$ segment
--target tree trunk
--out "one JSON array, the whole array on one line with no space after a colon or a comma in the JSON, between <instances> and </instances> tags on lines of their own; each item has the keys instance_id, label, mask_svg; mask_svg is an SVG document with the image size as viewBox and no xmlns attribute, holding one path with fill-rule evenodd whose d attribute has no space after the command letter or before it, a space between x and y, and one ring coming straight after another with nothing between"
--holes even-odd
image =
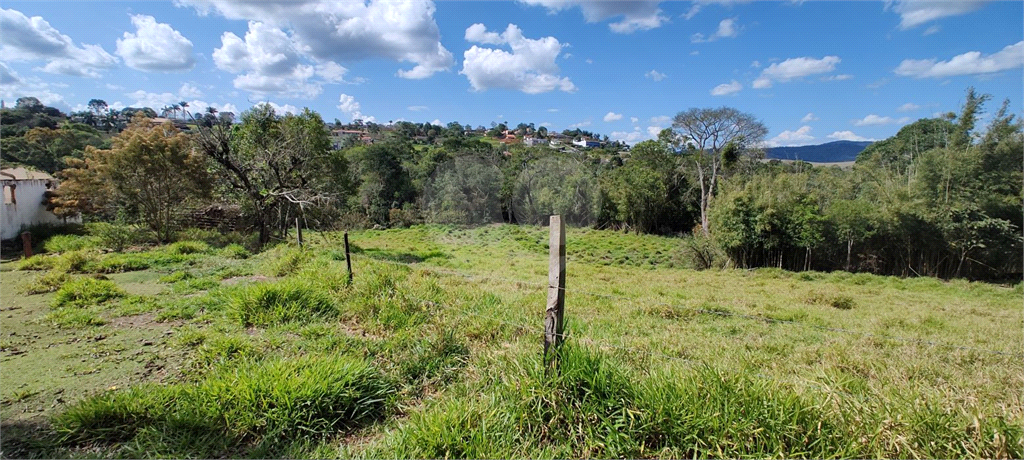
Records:
<instances>
[{"instance_id":1,"label":"tree trunk","mask_svg":"<svg viewBox=\"0 0 1024 460\"><path fill-rule=\"evenodd\" d=\"M852 239L848 239L848 249L847 253L845 270L849 272L850 271L851 263L851 257L853 241Z\"/></svg>"}]
</instances>

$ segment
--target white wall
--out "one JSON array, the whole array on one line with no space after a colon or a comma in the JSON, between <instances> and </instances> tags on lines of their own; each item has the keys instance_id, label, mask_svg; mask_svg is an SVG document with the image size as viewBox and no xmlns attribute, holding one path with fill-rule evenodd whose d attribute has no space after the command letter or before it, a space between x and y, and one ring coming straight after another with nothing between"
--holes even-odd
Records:
<instances>
[{"instance_id":1,"label":"white wall","mask_svg":"<svg viewBox=\"0 0 1024 460\"><path fill-rule=\"evenodd\" d=\"M46 180L37 179L35 180L3 180L3 203L0 209L0 239L9 239L17 237L25 228L35 224L64 224L65 220L46 210L43 203L46 190ZM17 184L13 191L14 197L14 202L10 202L10 190L6 187L11 184ZM81 217L77 216L73 218L67 218L66 223L81 223Z\"/></svg>"}]
</instances>

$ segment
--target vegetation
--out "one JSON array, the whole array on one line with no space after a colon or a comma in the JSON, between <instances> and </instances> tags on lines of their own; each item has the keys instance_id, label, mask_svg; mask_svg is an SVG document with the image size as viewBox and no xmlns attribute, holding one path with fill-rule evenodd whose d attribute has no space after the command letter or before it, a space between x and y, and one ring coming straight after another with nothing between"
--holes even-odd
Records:
<instances>
[{"instance_id":1,"label":"vegetation","mask_svg":"<svg viewBox=\"0 0 1024 460\"><path fill-rule=\"evenodd\" d=\"M29 457L446 457L898 457L1017 458L1024 452L1019 384L1019 289L974 282L776 269L695 271L678 239L572 227L568 235L567 341L555 373L542 363L537 339L546 292L547 228L516 225L467 228L432 226L352 232L355 278L349 286L337 234L311 232L304 250L283 244L244 259L229 259L199 243L169 245L127 253L93 253L86 268L130 255L151 262L152 268L99 280L75 273L62 290L78 299L53 310L57 293L4 298L4 307L17 306L18 336L5 338L4 350L18 350L5 360L4 452ZM36 274L4 265L4 283L31 284ZM22 409L44 405L47 425L23 425L34 412ZM53 390L63 390L63 403L52 405ZM21 339L22 328L41 337Z\"/></svg>"}]
</instances>

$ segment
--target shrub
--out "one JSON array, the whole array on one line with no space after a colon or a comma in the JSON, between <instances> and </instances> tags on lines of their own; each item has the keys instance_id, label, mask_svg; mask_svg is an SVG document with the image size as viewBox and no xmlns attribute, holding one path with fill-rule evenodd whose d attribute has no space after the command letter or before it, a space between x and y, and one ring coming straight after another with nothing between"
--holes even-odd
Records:
<instances>
[{"instance_id":1,"label":"shrub","mask_svg":"<svg viewBox=\"0 0 1024 460\"><path fill-rule=\"evenodd\" d=\"M122 223L116 223L98 222L87 225L89 234L97 237L100 245L113 251L120 252L130 245L142 244L154 242L152 232L139 226Z\"/></svg>"},{"instance_id":2,"label":"shrub","mask_svg":"<svg viewBox=\"0 0 1024 460\"><path fill-rule=\"evenodd\" d=\"M23 289L26 294L38 294L56 291L73 278L65 270L53 269L46 273L37 277Z\"/></svg>"},{"instance_id":3,"label":"shrub","mask_svg":"<svg viewBox=\"0 0 1024 460\"><path fill-rule=\"evenodd\" d=\"M53 308L70 307L84 307L99 304L108 300L124 296L125 292L119 288L112 281L92 278L81 277L72 280L63 285L57 292L52 304Z\"/></svg>"},{"instance_id":4,"label":"shrub","mask_svg":"<svg viewBox=\"0 0 1024 460\"><path fill-rule=\"evenodd\" d=\"M684 260L688 267L699 270L724 267L727 259L725 254L714 242L710 237L704 235L702 231L695 231L692 235L683 239L683 254Z\"/></svg>"},{"instance_id":5,"label":"shrub","mask_svg":"<svg viewBox=\"0 0 1024 460\"><path fill-rule=\"evenodd\" d=\"M266 253L265 261L261 267L263 272L269 276L279 277L289 275L295 273L313 258L313 253L288 245L280 245Z\"/></svg>"}]
</instances>

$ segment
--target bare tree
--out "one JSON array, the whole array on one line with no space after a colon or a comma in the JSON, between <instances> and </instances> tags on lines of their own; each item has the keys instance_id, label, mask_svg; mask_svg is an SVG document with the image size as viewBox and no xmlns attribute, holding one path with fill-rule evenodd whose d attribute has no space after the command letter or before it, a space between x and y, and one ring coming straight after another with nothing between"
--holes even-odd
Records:
<instances>
[{"instance_id":1,"label":"bare tree","mask_svg":"<svg viewBox=\"0 0 1024 460\"><path fill-rule=\"evenodd\" d=\"M672 128L678 144L684 146L684 153L691 155L695 169L696 178L700 188L700 204L701 226L705 236L709 233L708 209L710 201L716 190L723 163L723 151L729 146L728 151L740 154L758 154L760 146L768 132L768 128L754 116L729 107L718 108L692 108L674 116Z\"/></svg>"}]
</instances>

